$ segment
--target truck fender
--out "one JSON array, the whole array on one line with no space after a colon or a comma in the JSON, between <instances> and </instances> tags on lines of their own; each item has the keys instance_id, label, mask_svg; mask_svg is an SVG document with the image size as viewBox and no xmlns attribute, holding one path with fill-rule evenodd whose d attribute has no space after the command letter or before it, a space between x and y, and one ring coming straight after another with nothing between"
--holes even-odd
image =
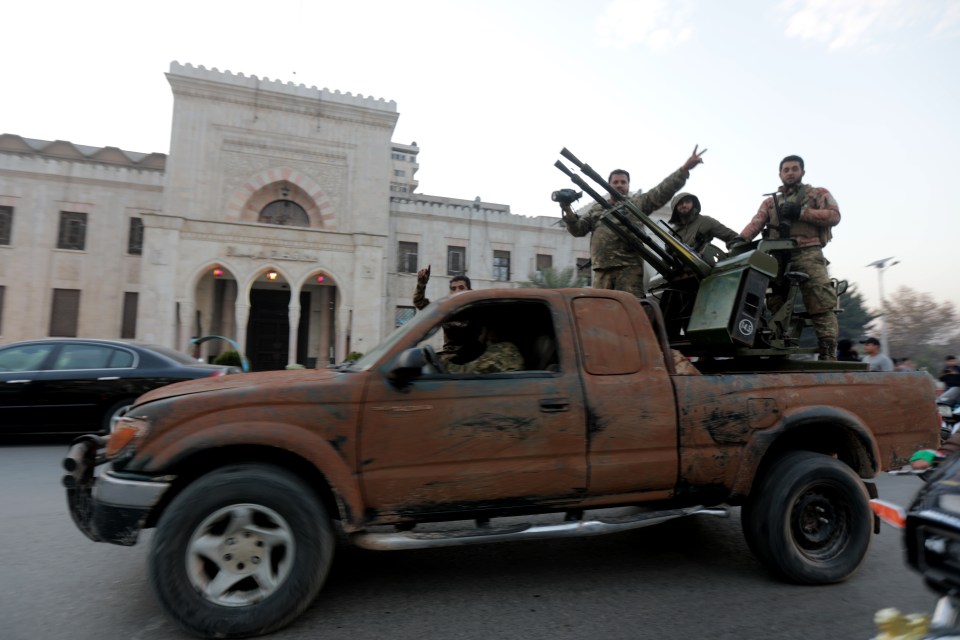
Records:
<instances>
[{"instance_id":1,"label":"truck fender","mask_svg":"<svg viewBox=\"0 0 960 640\"><path fill-rule=\"evenodd\" d=\"M732 497L745 497L749 495L755 480L767 462L787 451L800 450L821 451L825 453L836 453L839 459L848 465L862 478L873 478L879 470L880 453L879 447L871 431L858 416L846 410L835 407L818 405L799 408L785 411L781 419L766 429L754 431L743 449L739 468L732 492Z\"/></svg>"},{"instance_id":2,"label":"truck fender","mask_svg":"<svg viewBox=\"0 0 960 640\"><path fill-rule=\"evenodd\" d=\"M341 451L320 432L295 425L259 422L226 423L184 433L185 429L179 429L167 434L156 443L161 446L138 452L136 457L143 461L138 469L131 464L127 470L140 470L146 473L163 473L178 466L187 459L213 449L240 446L247 448L263 447L284 450L306 461L313 466L325 477L337 501L345 528L356 522L363 512L363 501L345 452Z\"/></svg>"}]
</instances>

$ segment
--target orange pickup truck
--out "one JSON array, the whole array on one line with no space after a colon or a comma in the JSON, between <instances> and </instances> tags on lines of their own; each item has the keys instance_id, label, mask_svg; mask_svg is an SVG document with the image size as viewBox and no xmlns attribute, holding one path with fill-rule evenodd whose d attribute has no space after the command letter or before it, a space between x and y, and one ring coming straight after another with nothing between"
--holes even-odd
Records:
<instances>
[{"instance_id":1,"label":"orange pickup truck","mask_svg":"<svg viewBox=\"0 0 960 640\"><path fill-rule=\"evenodd\" d=\"M692 515L727 516L738 505L746 541L761 563L783 579L810 584L832 583L849 577L863 561L874 524L867 502L877 492L870 478L937 442L939 423L933 401L933 381L924 373L870 373L855 364L801 361L783 357L701 360L685 375L678 374L658 306L619 292L592 289L472 291L433 303L359 360L333 369L254 373L174 384L141 396L109 437L83 436L73 444L64 461L68 504L77 526L93 540L132 546L143 528L155 528L149 562L150 580L165 610L188 631L202 636L233 637L265 633L291 622L321 590L337 542L382 551L618 532ZM463 339L471 327L491 324L523 362L509 371L465 372L437 354L442 340Z\"/></svg>"}]
</instances>

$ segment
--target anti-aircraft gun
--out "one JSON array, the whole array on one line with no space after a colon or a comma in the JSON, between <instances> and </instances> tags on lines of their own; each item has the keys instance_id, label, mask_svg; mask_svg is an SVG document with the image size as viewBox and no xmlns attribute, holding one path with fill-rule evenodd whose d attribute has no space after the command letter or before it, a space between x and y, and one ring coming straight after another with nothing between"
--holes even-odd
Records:
<instances>
[{"instance_id":1,"label":"anti-aircraft gun","mask_svg":"<svg viewBox=\"0 0 960 640\"><path fill-rule=\"evenodd\" d=\"M601 175L564 148L560 154L610 195L606 199L579 175L558 160L554 165L606 209L600 221L637 252L660 276L651 280L649 294L659 300L670 345L687 355L722 357L727 356L779 356L801 352L814 353L816 349L800 349L800 334L809 321L802 315L793 312L800 284L807 278L806 274L788 271L787 255L797 244L780 230L781 239L766 238L733 248L728 254L716 256L716 260L705 260L666 228L656 223L632 200L616 191ZM775 310L767 309L768 287L784 302Z\"/></svg>"}]
</instances>

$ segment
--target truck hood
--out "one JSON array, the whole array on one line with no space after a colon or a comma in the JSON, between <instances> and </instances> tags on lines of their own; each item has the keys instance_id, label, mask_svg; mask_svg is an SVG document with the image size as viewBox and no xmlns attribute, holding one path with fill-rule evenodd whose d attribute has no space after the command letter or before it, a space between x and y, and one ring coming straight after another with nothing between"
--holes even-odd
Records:
<instances>
[{"instance_id":1,"label":"truck hood","mask_svg":"<svg viewBox=\"0 0 960 640\"><path fill-rule=\"evenodd\" d=\"M247 373L204 378L171 384L153 390L139 397L136 404L143 404L169 398L218 391L251 387L259 387L264 385L279 386L301 384L305 382L316 382L329 380L345 374L341 371L321 369L319 370L290 370Z\"/></svg>"}]
</instances>

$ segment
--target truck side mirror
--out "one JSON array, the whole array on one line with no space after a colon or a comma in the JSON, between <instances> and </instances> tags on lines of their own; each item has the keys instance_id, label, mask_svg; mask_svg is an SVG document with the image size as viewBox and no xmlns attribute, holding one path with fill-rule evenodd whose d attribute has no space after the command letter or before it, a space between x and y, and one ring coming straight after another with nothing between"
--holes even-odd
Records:
<instances>
[{"instance_id":1,"label":"truck side mirror","mask_svg":"<svg viewBox=\"0 0 960 640\"><path fill-rule=\"evenodd\" d=\"M395 360L389 374L390 379L397 382L403 382L422 375L424 365L429 364L423 349L419 348L410 348L401 352Z\"/></svg>"}]
</instances>

